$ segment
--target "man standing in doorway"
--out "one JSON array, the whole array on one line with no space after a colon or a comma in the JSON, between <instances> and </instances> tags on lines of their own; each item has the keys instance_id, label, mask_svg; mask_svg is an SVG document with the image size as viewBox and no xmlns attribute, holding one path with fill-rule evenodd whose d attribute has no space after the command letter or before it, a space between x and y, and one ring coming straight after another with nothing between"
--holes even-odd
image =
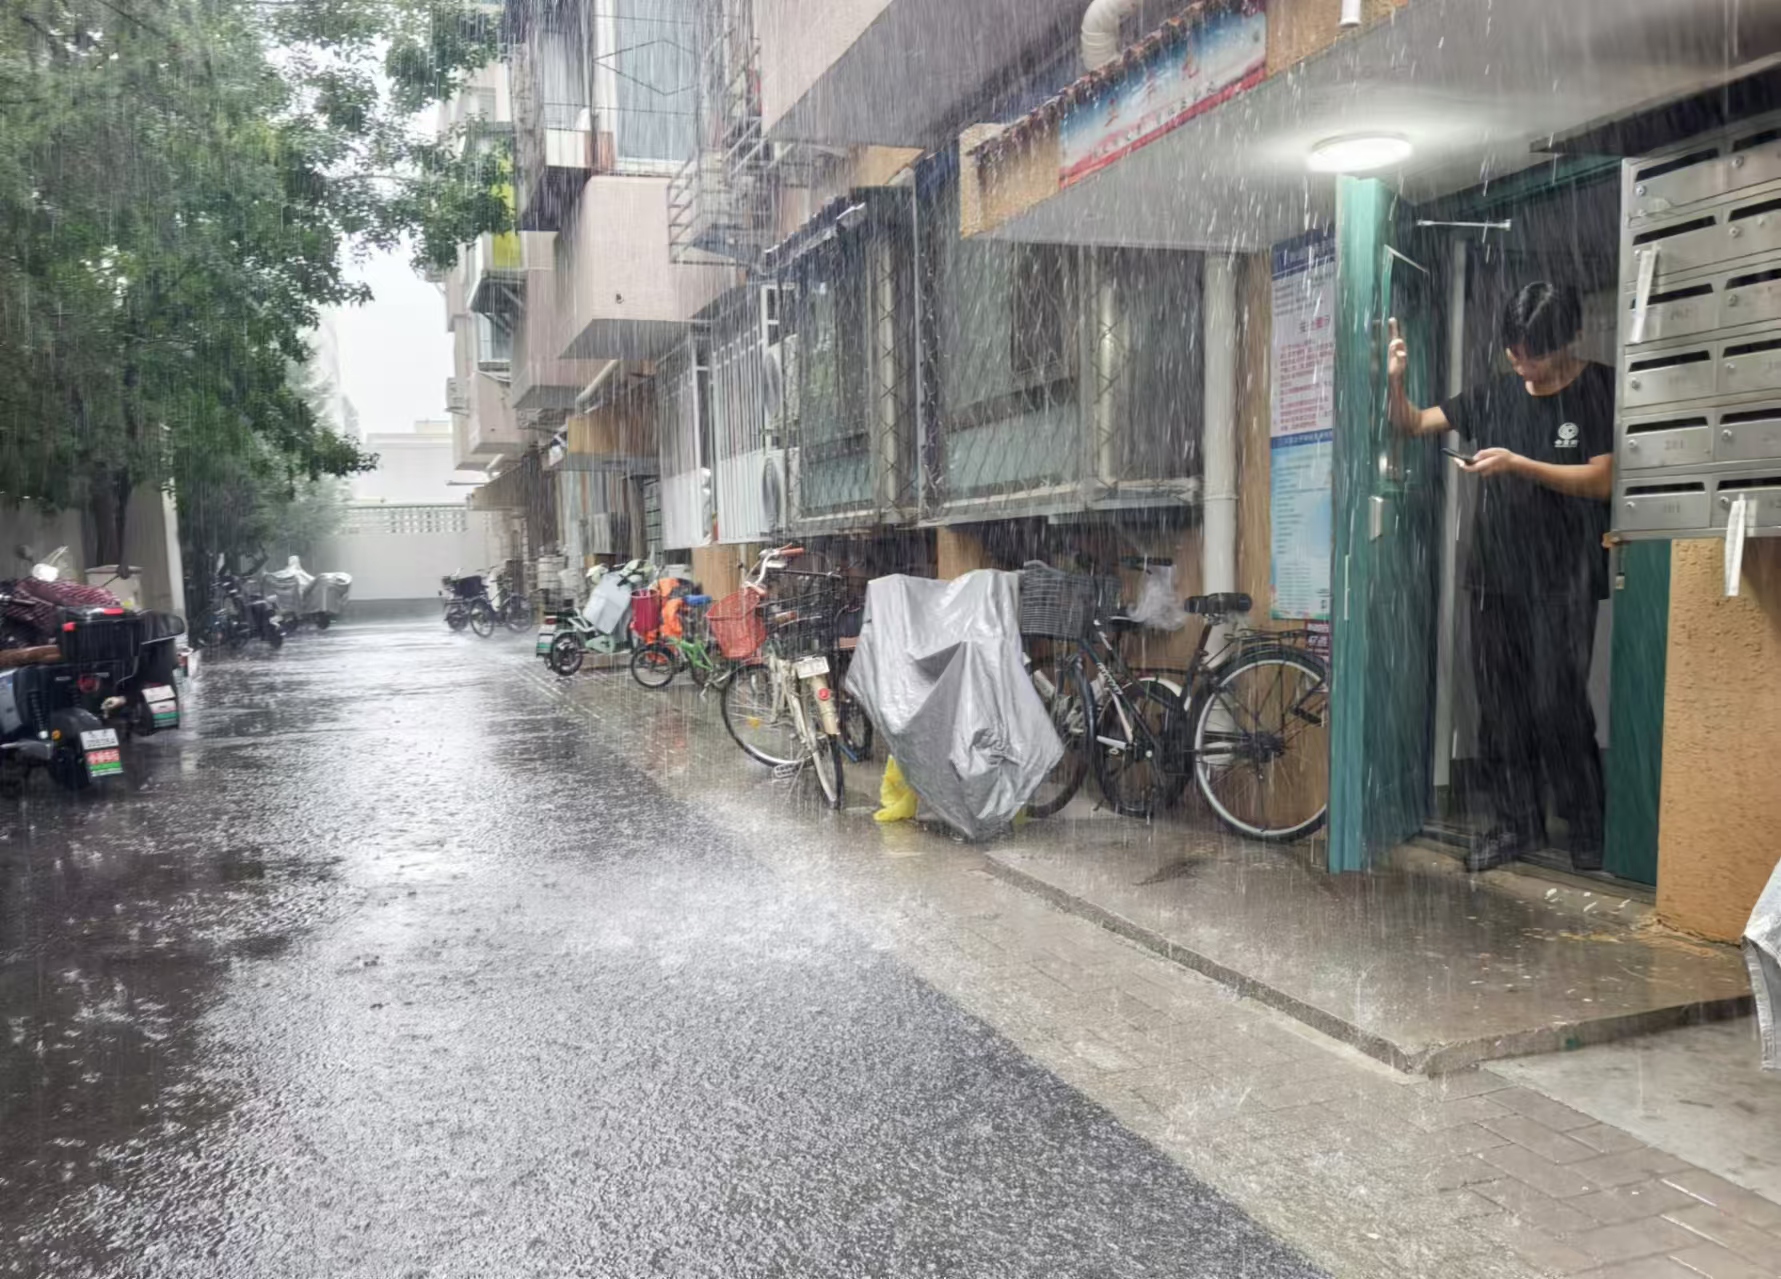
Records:
<instances>
[{"instance_id":1,"label":"man standing in doorway","mask_svg":"<svg viewBox=\"0 0 1781 1279\"><path fill-rule=\"evenodd\" d=\"M1456 463L1465 481L1482 485L1466 577L1483 761L1489 772L1495 819L1467 854L1467 869L1479 872L1514 860L1545 842L1542 776L1552 788L1555 810L1569 824L1571 861L1578 870L1601 868L1604 790L1588 683L1598 601L1607 595L1607 564L1601 538L1606 530L1614 429L1613 370L1578 357L1583 312L1575 290L1543 281L1526 286L1506 305L1500 335L1512 370L1433 408L1416 408L1404 390L1409 348L1392 319L1388 357L1391 421L1398 430L1419 436L1454 430L1479 447L1469 460Z\"/></svg>"}]
</instances>

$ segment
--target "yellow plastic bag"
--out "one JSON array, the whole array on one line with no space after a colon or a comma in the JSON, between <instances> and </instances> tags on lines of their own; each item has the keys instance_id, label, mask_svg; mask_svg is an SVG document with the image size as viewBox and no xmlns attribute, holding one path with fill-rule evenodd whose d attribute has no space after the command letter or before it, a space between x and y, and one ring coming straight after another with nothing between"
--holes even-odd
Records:
<instances>
[{"instance_id":1,"label":"yellow plastic bag","mask_svg":"<svg viewBox=\"0 0 1781 1279\"><path fill-rule=\"evenodd\" d=\"M880 797L881 807L874 815L876 822L889 823L911 820L917 813L918 797L908 784L893 756L887 762L881 785Z\"/></svg>"}]
</instances>

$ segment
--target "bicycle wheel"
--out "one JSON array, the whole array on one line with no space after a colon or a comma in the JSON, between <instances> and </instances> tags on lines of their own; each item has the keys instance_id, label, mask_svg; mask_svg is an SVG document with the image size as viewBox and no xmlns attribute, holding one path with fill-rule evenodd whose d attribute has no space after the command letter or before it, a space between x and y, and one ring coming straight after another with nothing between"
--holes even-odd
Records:
<instances>
[{"instance_id":1,"label":"bicycle wheel","mask_svg":"<svg viewBox=\"0 0 1781 1279\"><path fill-rule=\"evenodd\" d=\"M523 632L531 627L533 619L533 611L528 600L518 595L512 595L503 604L503 620L508 629L515 632Z\"/></svg>"},{"instance_id":2,"label":"bicycle wheel","mask_svg":"<svg viewBox=\"0 0 1781 1279\"><path fill-rule=\"evenodd\" d=\"M462 602L454 602L445 609L444 620L448 627L455 632L462 632L470 622L470 611Z\"/></svg>"},{"instance_id":3,"label":"bicycle wheel","mask_svg":"<svg viewBox=\"0 0 1781 1279\"><path fill-rule=\"evenodd\" d=\"M546 660L550 668L560 676L572 676L578 672L585 657L585 646L579 636L573 633L566 633L555 637Z\"/></svg>"},{"instance_id":4,"label":"bicycle wheel","mask_svg":"<svg viewBox=\"0 0 1781 1279\"><path fill-rule=\"evenodd\" d=\"M732 737L747 755L770 766L796 763L804 757L804 748L789 708L777 699L774 676L766 665L757 664L742 667L724 686L720 704L722 718Z\"/></svg>"},{"instance_id":5,"label":"bicycle wheel","mask_svg":"<svg viewBox=\"0 0 1781 1279\"><path fill-rule=\"evenodd\" d=\"M630 670L635 680L646 689L657 690L665 688L672 682L678 667L678 654L665 644L655 643L636 650L630 662Z\"/></svg>"},{"instance_id":6,"label":"bicycle wheel","mask_svg":"<svg viewBox=\"0 0 1781 1279\"><path fill-rule=\"evenodd\" d=\"M1219 673L1194 710L1195 779L1199 789L1219 819L1236 832L1260 840L1283 842L1304 838L1321 828L1326 820L1329 784L1328 676L1322 662L1308 653L1290 649L1264 649L1241 654Z\"/></svg>"},{"instance_id":7,"label":"bicycle wheel","mask_svg":"<svg viewBox=\"0 0 1781 1279\"><path fill-rule=\"evenodd\" d=\"M814 689L801 683L799 695L802 699L802 715L794 717L799 720L800 736L804 738L804 750L810 759L829 809L840 809L844 802L844 768L842 744L839 738L829 736L822 730L818 702Z\"/></svg>"},{"instance_id":8,"label":"bicycle wheel","mask_svg":"<svg viewBox=\"0 0 1781 1279\"><path fill-rule=\"evenodd\" d=\"M480 637L489 638L494 632L497 620L493 608L484 600L472 601L469 611L469 624L472 631Z\"/></svg>"},{"instance_id":9,"label":"bicycle wheel","mask_svg":"<svg viewBox=\"0 0 1781 1279\"><path fill-rule=\"evenodd\" d=\"M838 688L833 694L837 700L837 710L841 733L839 740L843 753L855 764L870 760L875 740L875 730L870 718L858 701Z\"/></svg>"},{"instance_id":10,"label":"bicycle wheel","mask_svg":"<svg viewBox=\"0 0 1781 1279\"><path fill-rule=\"evenodd\" d=\"M1098 707L1096 734L1092 755L1100 788L1109 805L1123 815L1149 819L1179 796L1187 780L1190 750L1189 720L1181 703L1156 684L1140 682L1109 689L1105 704Z\"/></svg>"},{"instance_id":11,"label":"bicycle wheel","mask_svg":"<svg viewBox=\"0 0 1781 1279\"><path fill-rule=\"evenodd\" d=\"M1028 802L1027 811L1030 817L1043 818L1054 814L1066 806L1079 790L1088 772L1091 753L1088 730L1094 719L1092 691L1081 669L1068 662L1054 659L1030 672L1064 748L1064 754L1041 782Z\"/></svg>"}]
</instances>

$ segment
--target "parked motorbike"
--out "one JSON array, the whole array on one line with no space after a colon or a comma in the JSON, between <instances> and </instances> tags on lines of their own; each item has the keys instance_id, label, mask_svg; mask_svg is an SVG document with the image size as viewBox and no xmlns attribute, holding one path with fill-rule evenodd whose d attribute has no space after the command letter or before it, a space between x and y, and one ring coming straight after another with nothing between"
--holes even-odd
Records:
<instances>
[{"instance_id":1,"label":"parked motorbike","mask_svg":"<svg viewBox=\"0 0 1781 1279\"><path fill-rule=\"evenodd\" d=\"M447 574L442 579L445 624L456 633L468 627L484 638L492 635L496 622L494 606L488 595L484 574Z\"/></svg>"},{"instance_id":2,"label":"parked motorbike","mask_svg":"<svg viewBox=\"0 0 1781 1279\"><path fill-rule=\"evenodd\" d=\"M185 626L176 615L124 608L107 589L60 581L61 549L34 566L30 576L0 586L0 791L19 789L29 767L44 767L57 783L73 790L123 774L122 740L179 726L180 711L174 673L180 662L176 641ZM33 558L28 550L19 547L21 557Z\"/></svg>"},{"instance_id":3,"label":"parked motorbike","mask_svg":"<svg viewBox=\"0 0 1781 1279\"><path fill-rule=\"evenodd\" d=\"M218 554L211 593L212 607L204 628L203 638L206 645L237 651L254 639L259 639L272 649L283 647L284 635L276 602L261 595L248 593L240 579L225 570L225 556Z\"/></svg>"},{"instance_id":4,"label":"parked motorbike","mask_svg":"<svg viewBox=\"0 0 1781 1279\"><path fill-rule=\"evenodd\" d=\"M78 791L98 782L107 783L123 776L120 734L75 701L73 678L60 663L32 663L0 671L0 794L17 795L33 768L43 768L59 786Z\"/></svg>"},{"instance_id":5,"label":"parked motorbike","mask_svg":"<svg viewBox=\"0 0 1781 1279\"><path fill-rule=\"evenodd\" d=\"M285 569L262 574L262 593L273 600L278 610L281 628L287 636L306 626L325 631L343 611L353 578L348 574L331 572L311 575L301 566L300 557L290 556Z\"/></svg>"},{"instance_id":6,"label":"parked motorbike","mask_svg":"<svg viewBox=\"0 0 1781 1279\"><path fill-rule=\"evenodd\" d=\"M569 677L579 671L589 648L614 653L625 646L633 593L657 579L656 566L636 558L619 567L597 566L587 572L591 590L586 604L579 609L564 610L545 618L535 650L556 674Z\"/></svg>"}]
</instances>

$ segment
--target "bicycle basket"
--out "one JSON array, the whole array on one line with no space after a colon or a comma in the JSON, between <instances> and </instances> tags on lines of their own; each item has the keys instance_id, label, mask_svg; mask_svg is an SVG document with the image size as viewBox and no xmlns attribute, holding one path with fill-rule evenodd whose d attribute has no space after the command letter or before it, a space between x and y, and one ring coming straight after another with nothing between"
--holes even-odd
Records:
<instances>
[{"instance_id":1,"label":"bicycle basket","mask_svg":"<svg viewBox=\"0 0 1781 1279\"><path fill-rule=\"evenodd\" d=\"M744 660L754 655L766 640L766 629L760 613L760 598L754 591L742 590L720 599L710 607L706 614L706 622L713 638L727 659Z\"/></svg>"},{"instance_id":2,"label":"bicycle basket","mask_svg":"<svg viewBox=\"0 0 1781 1279\"><path fill-rule=\"evenodd\" d=\"M663 616L663 600L659 593L652 588L633 592L632 598L630 628L638 636L646 640L652 639L662 626Z\"/></svg>"},{"instance_id":3,"label":"bicycle basket","mask_svg":"<svg viewBox=\"0 0 1781 1279\"><path fill-rule=\"evenodd\" d=\"M1119 580L1114 578L1070 574L1041 564L1029 564L1020 570L1019 630L1023 635L1071 640L1084 638L1094 617L1108 615L1116 609L1119 596Z\"/></svg>"}]
</instances>

